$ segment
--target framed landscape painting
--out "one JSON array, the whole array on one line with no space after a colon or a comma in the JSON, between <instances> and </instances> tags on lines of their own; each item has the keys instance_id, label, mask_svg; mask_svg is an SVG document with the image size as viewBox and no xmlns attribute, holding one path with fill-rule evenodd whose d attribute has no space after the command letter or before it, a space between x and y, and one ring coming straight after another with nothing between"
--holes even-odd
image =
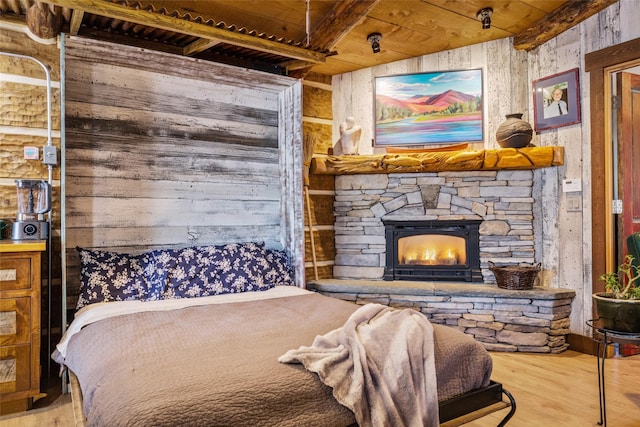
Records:
<instances>
[{"instance_id":1,"label":"framed landscape painting","mask_svg":"<svg viewBox=\"0 0 640 427\"><path fill-rule=\"evenodd\" d=\"M387 147L483 142L483 82L482 69L443 71L379 77L375 77L375 135L374 146Z\"/></svg>"}]
</instances>

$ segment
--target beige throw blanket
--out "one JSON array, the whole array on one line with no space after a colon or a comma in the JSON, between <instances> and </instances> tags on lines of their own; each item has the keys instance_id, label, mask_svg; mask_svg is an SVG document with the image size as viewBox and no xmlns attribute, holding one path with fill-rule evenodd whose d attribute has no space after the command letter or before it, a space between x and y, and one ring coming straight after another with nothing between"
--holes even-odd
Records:
<instances>
[{"instance_id":1,"label":"beige throw blanket","mask_svg":"<svg viewBox=\"0 0 640 427\"><path fill-rule=\"evenodd\" d=\"M318 374L323 383L331 387L336 400L353 411L360 427L377 426L439 426L438 402L434 356L433 327L423 315L411 309L398 310L378 304L367 304L355 311L342 327L321 336L316 337L311 347L301 347L296 350L290 350L278 359L284 363L301 363L309 370Z\"/></svg>"}]
</instances>

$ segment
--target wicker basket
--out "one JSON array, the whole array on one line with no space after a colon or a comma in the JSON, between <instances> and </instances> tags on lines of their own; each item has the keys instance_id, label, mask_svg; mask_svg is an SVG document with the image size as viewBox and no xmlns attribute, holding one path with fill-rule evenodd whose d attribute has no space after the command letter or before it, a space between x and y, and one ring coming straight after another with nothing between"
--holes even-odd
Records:
<instances>
[{"instance_id":1,"label":"wicker basket","mask_svg":"<svg viewBox=\"0 0 640 427\"><path fill-rule=\"evenodd\" d=\"M492 261L488 261L489 268L495 275L498 287L500 288L512 290L525 290L532 289L541 265L540 263L534 266L526 266L522 265L516 266L511 266L497 267Z\"/></svg>"}]
</instances>

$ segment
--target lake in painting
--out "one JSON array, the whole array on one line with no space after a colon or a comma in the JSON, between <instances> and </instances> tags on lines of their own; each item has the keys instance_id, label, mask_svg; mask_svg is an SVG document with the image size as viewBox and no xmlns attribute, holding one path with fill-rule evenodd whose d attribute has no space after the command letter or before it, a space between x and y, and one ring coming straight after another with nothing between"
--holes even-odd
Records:
<instances>
[{"instance_id":1,"label":"lake in painting","mask_svg":"<svg viewBox=\"0 0 640 427\"><path fill-rule=\"evenodd\" d=\"M473 141L478 139L478 135L482 135L482 119L450 121L444 120L420 121L416 122L415 117L403 120L385 123L376 123L376 145L384 146L433 144L466 142Z\"/></svg>"}]
</instances>

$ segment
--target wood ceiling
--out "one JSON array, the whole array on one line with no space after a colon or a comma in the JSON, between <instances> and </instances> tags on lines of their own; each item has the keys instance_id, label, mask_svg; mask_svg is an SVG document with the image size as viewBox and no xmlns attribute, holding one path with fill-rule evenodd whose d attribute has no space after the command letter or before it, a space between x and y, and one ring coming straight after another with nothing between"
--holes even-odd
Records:
<instances>
[{"instance_id":1,"label":"wood ceiling","mask_svg":"<svg viewBox=\"0 0 640 427\"><path fill-rule=\"evenodd\" d=\"M26 23L33 34L42 38L51 37L61 31L69 34L99 39L298 77L311 72L327 75L333 75L409 58L512 36L514 49L533 49L617 1L613 0L288 0L161 0L157 1L99 0L0 0L0 23ZM484 30L477 16L482 8L492 8L491 27ZM374 54L366 36L375 32L381 33L380 52Z\"/></svg>"}]
</instances>

